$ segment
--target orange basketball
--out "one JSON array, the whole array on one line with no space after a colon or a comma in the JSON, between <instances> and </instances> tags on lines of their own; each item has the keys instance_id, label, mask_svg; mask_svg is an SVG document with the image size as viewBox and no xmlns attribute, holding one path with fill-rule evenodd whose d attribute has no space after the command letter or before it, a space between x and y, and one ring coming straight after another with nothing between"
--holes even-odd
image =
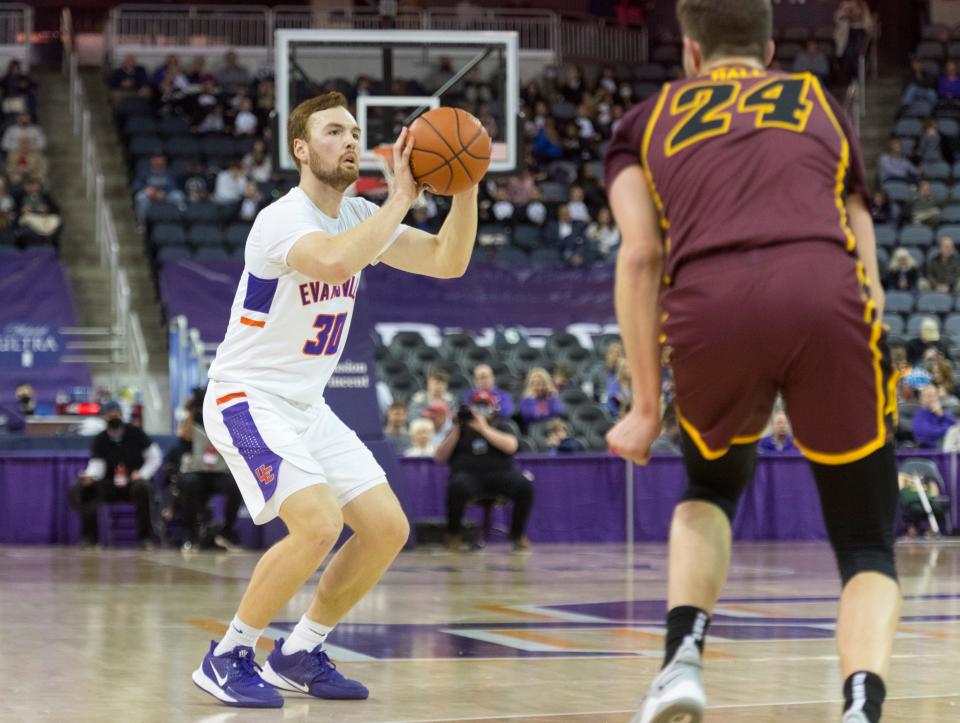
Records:
<instances>
[{"instance_id":1,"label":"orange basketball","mask_svg":"<svg viewBox=\"0 0 960 723\"><path fill-rule=\"evenodd\" d=\"M474 186L484 177L490 163L491 151L491 139L478 119L462 109L440 107L429 111L416 119L409 128L414 140L410 161L413 175L417 182L426 186L435 194L449 196L457 194Z\"/></svg>"}]
</instances>

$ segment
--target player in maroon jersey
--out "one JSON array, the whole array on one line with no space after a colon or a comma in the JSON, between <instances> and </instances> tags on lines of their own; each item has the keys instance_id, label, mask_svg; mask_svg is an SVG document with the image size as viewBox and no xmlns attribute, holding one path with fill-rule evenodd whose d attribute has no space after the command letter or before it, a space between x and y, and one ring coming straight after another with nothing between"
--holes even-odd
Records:
<instances>
[{"instance_id":1,"label":"player in maroon jersey","mask_svg":"<svg viewBox=\"0 0 960 723\"><path fill-rule=\"evenodd\" d=\"M616 307L633 382L633 409L607 436L612 450L637 463L645 463L658 432L662 357L672 365L689 485L671 526L666 654L663 669L653 684L637 719L643 723L673 720L700 721L705 707L701 659L704 635L729 567L732 521L739 497L755 471L756 447L778 393L783 395L799 447L810 461L843 585L837 628L847 723L879 721L900 602L893 551L893 528L897 489L891 418L897 408L881 323L884 302L860 149L844 114L813 75L765 72L773 56L771 0L678 0L678 15L683 33L686 80L665 84L660 93L629 112L618 127L606 157L607 189L623 238L617 264Z\"/></svg>"}]
</instances>

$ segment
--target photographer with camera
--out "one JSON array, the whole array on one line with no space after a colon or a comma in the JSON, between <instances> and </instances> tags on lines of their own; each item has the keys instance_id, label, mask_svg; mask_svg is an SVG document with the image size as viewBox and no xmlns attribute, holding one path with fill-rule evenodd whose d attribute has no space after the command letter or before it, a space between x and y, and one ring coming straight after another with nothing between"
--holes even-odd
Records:
<instances>
[{"instance_id":1,"label":"photographer with camera","mask_svg":"<svg viewBox=\"0 0 960 723\"><path fill-rule=\"evenodd\" d=\"M178 437L189 445L189 449L182 455L180 468L179 495L185 530L184 551L197 547L217 547L230 550L235 548L236 537L233 529L242 501L242 495L230 472L226 463L209 439L204 428L203 410L206 388L193 389L193 397L187 407L187 415L178 428ZM226 495L225 521L222 529L214 530L207 525L209 514L207 507L210 497L221 493Z\"/></svg>"},{"instance_id":2,"label":"photographer with camera","mask_svg":"<svg viewBox=\"0 0 960 723\"><path fill-rule=\"evenodd\" d=\"M462 405L456 415L452 429L438 447L434 457L437 462L449 464L450 468L447 496L448 548L458 549L461 541L462 517L467 504L472 500L502 497L511 500L513 507L510 537L515 549L526 549L529 545L525 530L533 499L533 485L514 464L514 456L520 443L508 421L498 418L498 407L496 397L488 391L476 391L471 396L469 405Z\"/></svg>"}]
</instances>

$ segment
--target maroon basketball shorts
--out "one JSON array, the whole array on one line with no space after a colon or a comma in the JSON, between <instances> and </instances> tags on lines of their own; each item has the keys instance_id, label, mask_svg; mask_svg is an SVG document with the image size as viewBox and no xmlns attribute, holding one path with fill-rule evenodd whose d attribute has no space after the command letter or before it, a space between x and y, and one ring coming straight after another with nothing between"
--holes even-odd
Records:
<instances>
[{"instance_id":1,"label":"maroon basketball shorts","mask_svg":"<svg viewBox=\"0 0 960 723\"><path fill-rule=\"evenodd\" d=\"M862 459L892 440L896 411L895 383L881 326L867 292L867 281L862 265L835 243L807 242L723 254L685 264L662 298L664 356L673 368L678 419L706 459L718 459L733 445L752 443L763 434L779 391L783 396L797 445L809 460L825 464L844 464Z\"/></svg>"}]
</instances>

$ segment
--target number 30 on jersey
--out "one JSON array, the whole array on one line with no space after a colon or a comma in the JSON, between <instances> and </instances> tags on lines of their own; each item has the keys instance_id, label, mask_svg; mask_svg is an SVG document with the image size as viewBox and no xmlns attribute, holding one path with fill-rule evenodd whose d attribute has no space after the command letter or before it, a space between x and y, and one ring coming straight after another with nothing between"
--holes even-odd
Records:
<instances>
[{"instance_id":1,"label":"number 30 on jersey","mask_svg":"<svg viewBox=\"0 0 960 723\"><path fill-rule=\"evenodd\" d=\"M734 113L755 115L755 127L760 128L777 128L802 134L805 129L814 104L808 98L811 76L789 76L775 78L757 84L747 91L742 93L742 84L734 80L725 82L708 81L687 86L674 96L669 114L681 117L665 142L665 154L669 157L690 146L708 138L725 134L729 130Z\"/></svg>"},{"instance_id":2,"label":"number 30 on jersey","mask_svg":"<svg viewBox=\"0 0 960 723\"><path fill-rule=\"evenodd\" d=\"M305 342L302 350L305 355L320 356L330 356L338 353L347 317L347 312L334 315L328 314L320 314L315 318L314 326L317 330L316 338Z\"/></svg>"}]
</instances>

